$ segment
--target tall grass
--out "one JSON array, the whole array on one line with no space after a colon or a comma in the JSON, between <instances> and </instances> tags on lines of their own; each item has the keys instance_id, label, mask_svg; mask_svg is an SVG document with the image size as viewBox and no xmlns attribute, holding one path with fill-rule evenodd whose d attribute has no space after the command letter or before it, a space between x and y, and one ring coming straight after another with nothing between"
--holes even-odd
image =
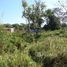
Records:
<instances>
[{"instance_id":1,"label":"tall grass","mask_svg":"<svg viewBox=\"0 0 67 67\"><path fill-rule=\"evenodd\" d=\"M27 33L22 34L24 33L16 33L18 32L14 33L16 32L12 33L8 32L0 31L0 67L66 67L67 65L67 31L63 30L57 30L53 31L47 31L47 32L45 31L38 34L36 38L35 33L29 33L31 34Z\"/></svg>"}]
</instances>

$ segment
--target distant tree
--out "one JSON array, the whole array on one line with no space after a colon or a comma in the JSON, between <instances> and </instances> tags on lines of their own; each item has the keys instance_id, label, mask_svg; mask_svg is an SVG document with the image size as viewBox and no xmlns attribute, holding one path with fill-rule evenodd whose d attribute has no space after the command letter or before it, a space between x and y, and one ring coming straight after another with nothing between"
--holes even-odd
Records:
<instances>
[{"instance_id":1,"label":"distant tree","mask_svg":"<svg viewBox=\"0 0 67 67\"><path fill-rule=\"evenodd\" d=\"M25 24L21 23L20 26L20 30L25 31L26 33L28 25L29 24Z\"/></svg>"},{"instance_id":2,"label":"distant tree","mask_svg":"<svg viewBox=\"0 0 67 67\"><path fill-rule=\"evenodd\" d=\"M17 24L12 24L13 27L15 27L15 29L19 29L19 26L21 25Z\"/></svg>"},{"instance_id":3,"label":"distant tree","mask_svg":"<svg viewBox=\"0 0 67 67\"><path fill-rule=\"evenodd\" d=\"M13 26L10 24L3 24L4 27L11 28Z\"/></svg>"},{"instance_id":4,"label":"distant tree","mask_svg":"<svg viewBox=\"0 0 67 67\"><path fill-rule=\"evenodd\" d=\"M19 24L12 24L12 28L13 26L16 32L17 30L17 32L23 29L22 28Z\"/></svg>"}]
</instances>

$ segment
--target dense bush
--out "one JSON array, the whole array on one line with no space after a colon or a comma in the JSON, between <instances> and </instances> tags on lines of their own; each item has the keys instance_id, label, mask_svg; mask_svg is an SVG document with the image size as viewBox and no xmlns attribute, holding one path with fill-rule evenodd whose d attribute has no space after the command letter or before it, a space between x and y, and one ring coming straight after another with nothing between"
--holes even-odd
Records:
<instances>
[{"instance_id":1,"label":"dense bush","mask_svg":"<svg viewBox=\"0 0 67 67\"><path fill-rule=\"evenodd\" d=\"M67 40L66 38L52 37L47 37L49 38L45 39L46 40L38 43L34 46L30 48L29 53L29 54L34 61L41 64L43 67L63 67L64 66L65 67L67 64L67 56L66 58L67 54L67 51L66 53L67 47L66 42L67 44L66 40Z\"/></svg>"},{"instance_id":2,"label":"dense bush","mask_svg":"<svg viewBox=\"0 0 67 67\"><path fill-rule=\"evenodd\" d=\"M30 33L32 32L28 33L19 33L21 32L17 33L17 32L12 33L3 31L1 27L0 30L0 67L63 67L67 66L67 31L65 30L63 30L59 29L61 30L49 31L41 32L36 35L36 33Z\"/></svg>"},{"instance_id":3,"label":"dense bush","mask_svg":"<svg viewBox=\"0 0 67 67\"><path fill-rule=\"evenodd\" d=\"M22 37L24 41L29 42L27 43L37 42L40 37L40 33L35 33L37 32L31 33L33 32L28 32L23 34L22 33Z\"/></svg>"}]
</instances>

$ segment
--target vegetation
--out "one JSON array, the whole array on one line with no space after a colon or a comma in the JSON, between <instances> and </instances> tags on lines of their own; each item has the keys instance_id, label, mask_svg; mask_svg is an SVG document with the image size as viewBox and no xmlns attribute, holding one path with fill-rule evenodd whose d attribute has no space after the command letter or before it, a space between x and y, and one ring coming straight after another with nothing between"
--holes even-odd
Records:
<instances>
[{"instance_id":1,"label":"vegetation","mask_svg":"<svg viewBox=\"0 0 67 67\"><path fill-rule=\"evenodd\" d=\"M35 1L35 4L34 4L30 6L29 5L25 0L23 0L22 3L23 9L24 7L23 13L23 17L24 17L28 20L28 24L6 24L0 25L0 67L67 67L67 24L63 23L62 25L60 22L60 21L59 17L55 16L54 11L50 9L46 10L43 9L45 9L45 5L44 3L39 1ZM4 29L7 28L5 29L10 28L15 28L14 32L11 32ZM41 26L43 22L44 24L44 20L46 20L46 23L43 28ZM44 18L46 19L43 19Z\"/></svg>"},{"instance_id":2,"label":"vegetation","mask_svg":"<svg viewBox=\"0 0 67 67\"><path fill-rule=\"evenodd\" d=\"M43 2L39 1L36 0L34 5L33 3L30 7L29 4L27 4L27 2L23 0L22 2L22 6L24 9L23 13L23 17L24 17L28 20L29 24L29 30L31 26L30 23L31 21L33 26L31 27L35 29L36 28L41 28L41 24L45 21L41 18L44 17L45 17L45 11L44 11L46 6L45 5Z\"/></svg>"},{"instance_id":3,"label":"vegetation","mask_svg":"<svg viewBox=\"0 0 67 67\"><path fill-rule=\"evenodd\" d=\"M67 31L65 30L63 30L59 29L61 30L49 31L45 31L40 33L38 37L39 38L35 37L35 33L26 33L26 35L24 31L24 33L22 32L23 33L18 32L20 33L14 32L15 33L5 32L0 30L0 67L66 67L67 65ZM2 27L0 28L1 30L2 28ZM36 41L37 39L37 43Z\"/></svg>"},{"instance_id":4,"label":"vegetation","mask_svg":"<svg viewBox=\"0 0 67 67\"><path fill-rule=\"evenodd\" d=\"M60 29L61 25L60 24L60 19L54 15L54 12L50 9L48 9L47 11L46 9L47 21L46 25L44 25L45 30L53 30Z\"/></svg>"}]
</instances>

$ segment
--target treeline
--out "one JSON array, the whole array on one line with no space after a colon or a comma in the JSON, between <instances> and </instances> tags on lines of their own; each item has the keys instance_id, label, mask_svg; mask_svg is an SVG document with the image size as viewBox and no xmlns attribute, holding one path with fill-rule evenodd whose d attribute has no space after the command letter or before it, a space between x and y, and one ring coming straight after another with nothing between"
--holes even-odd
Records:
<instances>
[{"instance_id":1,"label":"treeline","mask_svg":"<svg viewBox=\"0 0 67 67\"><path fill-rule=\"evenodd\" d=\"M49 21L46 25L45 23L44 26L39 28L38 26L36 27L32 24L34 23L30 23L30 28L30 29L33 33L35 30L46 30L44 31L52 30L65 29L67 29L67 24L66 23L62 23L58 22L60 20L54 16L52 16L48 18L51 19ZM4 24L0 25L0 28L14 28L15 30L20 32L21 31L29 31L29 25L28 27L29 24L25 24L21 23L22 24Z\"/></svg>"}]
</instances>

